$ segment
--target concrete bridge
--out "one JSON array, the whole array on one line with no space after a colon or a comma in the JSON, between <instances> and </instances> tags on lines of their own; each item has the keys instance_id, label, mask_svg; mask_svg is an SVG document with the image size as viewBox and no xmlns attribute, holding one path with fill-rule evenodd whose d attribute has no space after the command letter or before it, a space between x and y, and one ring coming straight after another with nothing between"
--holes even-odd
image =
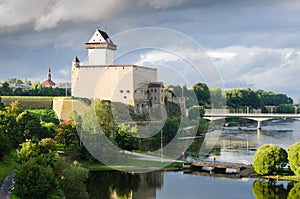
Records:
<instances>
[{"instance_id":1,"label":"concrete bridge","mask_svg":"<svg viewBox=\"0 0 300 199\"><path fill-rule=\"evenodd\" d=\"M229 110L225 109L216 109L218 110L210 109L206 109L205 112L204 118L212 121L214 120L218 120L226 118L244 118L252 120L257 121L257 129L261 129L262 127L261 125L263 121L275 119L286 119L290 118L295 119L300 119L300 114L296 114L272 113L230 113Z\"/></svg>"},{"instance_id":2,"label":"concrete bridge","mask_svg":"<svg viewBox=\"0 0 300 199\"><path fill-rule=\"evenodd\" d=\"M252 167L253 166L244 164L236 163L223 162L213 161L197 161L193 162L185 162L183 165L184 169L196 170L200 171L203 170L203 167L207 167L210 168L210 172L217 173L226 173L226 169L234 169L236 174L238 174L243 170L248 169L252 169Z\"/></svg>"}]
</instances>

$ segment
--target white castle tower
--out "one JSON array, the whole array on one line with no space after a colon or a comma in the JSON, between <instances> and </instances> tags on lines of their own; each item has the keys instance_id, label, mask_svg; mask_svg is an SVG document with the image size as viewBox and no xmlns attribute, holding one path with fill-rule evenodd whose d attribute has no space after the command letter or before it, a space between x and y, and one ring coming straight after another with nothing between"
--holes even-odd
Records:
<instances>
[{"instance_id":1,"label":"white castle tower","mask_svg":"<svg viewBox=\"0 0 300 199\"><path fill-rule=\"evenodd\" d=\"M157 81L157 68L152 68L130 64L114 64L114 54L117 47L111 40L107 34L107 33L97 28L90 40L85 45L88 50L88 65L81 65L80 60L75 56L72 62L72 97L77 98L99 99L108 100L115 102L120 102L126 104L135 105L134 93L142 85ZM140 96L139 103L135 106L143 106L144 101L150 101L147 99L142 100ZM139 93L147 93L148 88L142 89L144 90L139 89ZM152 96L153 100L158 100L162 98L158 94L156 98Z\"/></svg>"},{"instance_id":2,"label":"white castle tower","mask_svg":"<svg viewBox=\"0 0 300 199\"><path fill-rule=\"evenodd\" d=\"M114 44L109 37L107 33L101 30L97 27L96 31L95 32L91 38L88 43L84 44L88 50L88 65L109 65L114 64L114 52L117 48L117 45Z\"/></svg>"}]
</instances>

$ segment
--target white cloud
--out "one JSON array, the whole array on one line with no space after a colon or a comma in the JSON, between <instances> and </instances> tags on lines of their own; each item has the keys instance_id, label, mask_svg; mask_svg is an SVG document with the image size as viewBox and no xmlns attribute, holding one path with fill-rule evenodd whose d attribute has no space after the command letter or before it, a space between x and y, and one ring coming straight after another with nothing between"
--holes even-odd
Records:
<instances>
[{"instance_id":1,"label":"white cloud","mask_svg":"<svg viewBox=\"0 0 300 199\"><path fill-rule=\"evenodd\" d=\"M249 87L253 89L261 89L282 92L287 92L288 94L295 95L294 91L300 91L299 84L300 86L300 78L298 77L300 73L300 49L294 49L290 48L282 49L274 49L251 47L232 46L227 48L211 50L211 56L219 70L225 84L230 87L240 86L241 87ZM236 55L229 58L223 55ZM295 97L299 98L300 95Z\"/></svg>"}]
</instances>

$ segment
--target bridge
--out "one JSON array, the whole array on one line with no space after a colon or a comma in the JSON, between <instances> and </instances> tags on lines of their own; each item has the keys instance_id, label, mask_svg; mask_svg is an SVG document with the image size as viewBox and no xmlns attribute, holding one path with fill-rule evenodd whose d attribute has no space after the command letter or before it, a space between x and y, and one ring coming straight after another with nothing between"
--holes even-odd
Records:
<instances>
[{"instance_id":1,"label":"bridge","mask_svg":"<svg viewBox=\"0 0 300 199\"><path fill-rule=\"evenodd\" d=\"M218 120L226 118L244 118L252 120L257 121L257 129L261 129L262 127L262 121L270 120L275 119L286 119L290 118L295 119L300 119L300 114L295 114L267 113L230 113L229 110L225 109L215 109L217 110L211 109L206 109L205 112L205 114L203 118L213 121L214 120Z\"/></svg>"},{"instance_id":2,"label":"bridge","mask_svg":"<svg viewBox=\"0 0 300 199\"><path fill-rule=\"evenodd\" d=\"M205 167L210 168L210 172L215 173L226 173L226 169L234 169L236 174L238 174L243 170L248 169L252 169L252 167L253 166L244 164L236 163L223 162L215 161L196 161L194 162L185 162L183 166L183 168L189 170L193 170L202 171L204 166Z\"/></svg>"}]
</instances>

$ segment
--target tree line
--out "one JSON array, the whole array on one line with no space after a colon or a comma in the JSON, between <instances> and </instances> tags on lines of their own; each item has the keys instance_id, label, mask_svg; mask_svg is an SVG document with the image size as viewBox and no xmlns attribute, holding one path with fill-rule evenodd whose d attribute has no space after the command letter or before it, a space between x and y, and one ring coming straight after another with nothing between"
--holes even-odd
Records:
<instances>
[{"instance_id":1,"label":"tree line","mask_svg":"<svg viewBox=\"0 0 300 199\"><path fill-rule=\"evenodd\" d=\"M36 80L33 82L27 80L23 82L24 81L14 78L10 78L12 79L7 79L0 87L0 96L66 96L66 93L69 97L71 93L69 89L68 88L67 92L65 88L51 87L45 87L41 85L40 81ZM17 86L21 84L23 84L28 86L28 88L23 88L19 86ZM16 85L15 87L11 87L10 84L12 85Z\"/></svg>"},{"instance_id":2,"label":"tree line","mask_svg":"<svg viewBox=\"0 0 300 199\"><path fill-rule=\"evenodd\" d=\"M293 104L293 99L285 94L261 90L253 90L249 88L240 89L236 89L222 90L218 87L214 88L209 88L205 83L199 82L194 84L190 90L186 86L172 85L166 86L165 91L171 93L173 97L185 97L185 104L188 109L194 106L201 106L205 108L222 108L226 107L232 110L237 112L246 111L247 106L249 110L260 109L262 113L267 113L271 111L281 113L295 113L295 107ZM269 106L277 107L272 110L268 109Z\"/></svg>"}]
</instances>

